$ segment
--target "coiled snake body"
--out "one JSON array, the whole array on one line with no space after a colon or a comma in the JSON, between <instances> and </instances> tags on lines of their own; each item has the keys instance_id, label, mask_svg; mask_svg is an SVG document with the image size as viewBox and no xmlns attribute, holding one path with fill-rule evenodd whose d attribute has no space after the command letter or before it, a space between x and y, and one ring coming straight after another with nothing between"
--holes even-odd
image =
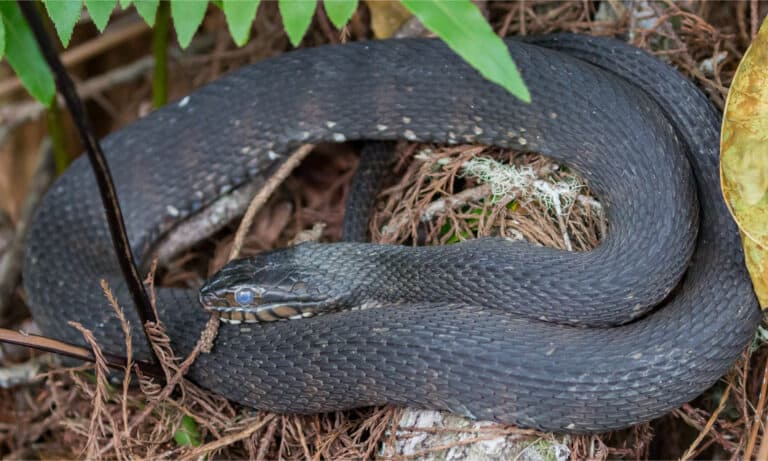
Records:
<instances>
[{"instance_id":1,"label":"coiled snake body","mask_svg":"<svg viewBox=\"0 0 768 461\"><path fill-rule=\"evenodd\" d=\"M257 257L247 263L268 268L268 273L300 275L311 293L328 290L337 302L351 306L373 300L384 305L293 321L222 326L212 354L202 354L191 370L190 379L231 399L260 409L306 413L388 403L438 409L544 429L581 432L614 429L654 418L694 398L726 372L752 336L761 316L743 265L738 233L720 196L718 178L718 114L695 87L667 65L634 48L614 40L574 36L552 36L507 43L532 95L532 105L524 104L480 76L438 41L423 39L357 43L295 51L237 71L107 137L104 142L136 256L145 262L159 239L224 194L252 180L262 182L292 149L305 142L408 139L444 143L469 142L517 147L557 158L581 172L606 206L610 232L600 247L589 253L570 253L493 238L442 247L416 248L358 243L306 244ZM31 311L45 334L73 342L83 341L65 321L76 320L94 330L105 351L122 352L123 335L100 290L99 279L106 278L123 304L131 302L119 273L92 173L81 158L50 188L32 224L24 277ZM191 350L208 316L200 307L197 290L163 289L157 292L158 309L178 354ZM128 308L139 356L147 357L132 309Z\"/></svg>"}]
</instances>

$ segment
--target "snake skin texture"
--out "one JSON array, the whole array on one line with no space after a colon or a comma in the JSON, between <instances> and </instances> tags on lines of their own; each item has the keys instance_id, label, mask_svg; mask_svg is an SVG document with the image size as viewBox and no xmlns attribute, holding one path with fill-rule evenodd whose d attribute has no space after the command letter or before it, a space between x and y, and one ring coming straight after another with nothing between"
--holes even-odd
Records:
<instances>
[{"instance_id":1,"label":"snake skin texture","mask_svg":"<svg viewBox=\"0 0 768 461\"><path fill-rule=\"evenodd\" d=\"M387 174L395 164L396 156L396 144L384 142L378 143L365 143L361 150L359 162L351 182L349 196L346 203L344 218L342 225L342 241L349 242L369 242L369 224L378 194L385 181Z\"/></svg>"},{"instance_id":2,"label":"snake skin texture","mask_svg":"<svg viewBox=\"0 0 768 461\"><path fill-rule=\"evenodd\" d=\"M135 256L145 262L158 239L226 193L250 181L263 181L299 144L358 140L488 144L539 152L569 165L584 177L605 206L610 229L602 244L592 252L572 253L499 239L484 239L442 247L417 248L360 243L306 244L262 256L312 273L316 284L332 286L361 298L386 299L383 307L335 313L303 320L243 325L223 325L212 353L200 356L188 375L197 384L250 407L281 412L312 413L385 403L451 411L472 417L555 431L587 432L617 429L657 417L696 397L725 374L753 336L761 317L744 265L738 232L720 195L718 167L719 115L699 90L669 66L642 51L613 39L561 35L506 41L533 97L527 105L485 80L438 40L418 39L366 42L299 50L243 68L108 136L103 142L114 177ZM94 180L85 158L79 158L50 189L36 213L29 238L24 277L30 308L45 335L82 344L81 336L65 323L71 319L92 328L105 351L123 352L122 333L100 290L99 279L106 278L130 317L137 357L148 357L114 254ZM197 290L160 288L157 293L158 310L179 355L190 351L208 317L199 306Z\"/></svg>"}]
</instances>

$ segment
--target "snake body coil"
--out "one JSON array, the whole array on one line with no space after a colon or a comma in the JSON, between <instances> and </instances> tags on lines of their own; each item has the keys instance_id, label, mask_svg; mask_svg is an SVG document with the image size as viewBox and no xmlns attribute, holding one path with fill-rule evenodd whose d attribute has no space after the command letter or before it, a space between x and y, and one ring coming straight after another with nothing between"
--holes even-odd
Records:
<instances>
[{"instance_id":1,"label":"snake body coil","mask_svg":"<svg viewBox=\"0 0 768 461\"><path fill-rule=\"evenodd\" d=\"M589 253L570 253L492 238L443 247L419 248L352 243L328 245L308 244L260 256L254 262L308 276L311 287L344 294L347 301L378 299L389 305L293 321L222 326L213 353L201 355L191 370L190 379L231 399L260 409L308 413L387 403L439 409L550 430L599 431L623 427L658 416L697 396L726 372L753 335L761 316L745 270L737 231L719 194L718 157L719 115L697 89L670 67L641 51L615 40L573 36L554 36L507 43L532 95L532 105L524 104L480 76L438 41L421 39L357 43L295 51L237 71L107 137L104 142L135 255L145 262L159 239L224 194L250 181L264 181L287 154L304 142L409 139L444 143L473 142L528 149L559 159L581 172L606 206L610 229L602 246ZM94 330L104 350L121 353L124 335L102 295L98 280L105 277L123 304L130 302L113 251L94 179L82 157L50 188L33 220L24 276L31 311L45 334L77 343L83 340L65 321L75 320ZM178 354L190 351L207 319L195 290L159 289L156 304ZM126 307L135 334L133 345L143 345L135 314Z\"/></svg>"}]
</instances>

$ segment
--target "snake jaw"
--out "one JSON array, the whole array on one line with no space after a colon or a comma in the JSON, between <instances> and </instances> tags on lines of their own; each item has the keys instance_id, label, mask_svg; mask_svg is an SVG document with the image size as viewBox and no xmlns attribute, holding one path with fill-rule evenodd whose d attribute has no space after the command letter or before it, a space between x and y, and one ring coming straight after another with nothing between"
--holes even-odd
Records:
<instances>
[{"instance_id":1,"label":"snake jaw","mask_svg":"<svg viewBox=\"0 0 768 461\"><path fill-rule=\"evenodd\" d=\"M259 257L232 261L218 272L200 289L199 300L202 307L208 312L217 313L222 321L230 323L255 323L311 317L340 309L343 304L338 296L325 296L328 291L321 288L322 284L313 281L313 274L298 271L293 264L268 261L262 265L258 263Z\"/></svg>"}]
</instances>

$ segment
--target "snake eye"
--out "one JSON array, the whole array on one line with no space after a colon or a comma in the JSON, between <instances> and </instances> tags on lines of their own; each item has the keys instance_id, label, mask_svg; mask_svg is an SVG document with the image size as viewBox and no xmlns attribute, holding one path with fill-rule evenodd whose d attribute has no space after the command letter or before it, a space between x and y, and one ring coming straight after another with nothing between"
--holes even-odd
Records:
<instances>
[{"instance_id":1,"label":"snake eye","mask_svg":"<svg viewBox=\"0 0 768 461\"><path fill-rule=\"evenodd\" d=\"M235 301L240 305L248 305L252 304L255 298L255 294L253 290L249 288L239 288L235 293Z\"/></svg>"}]
</instances>

